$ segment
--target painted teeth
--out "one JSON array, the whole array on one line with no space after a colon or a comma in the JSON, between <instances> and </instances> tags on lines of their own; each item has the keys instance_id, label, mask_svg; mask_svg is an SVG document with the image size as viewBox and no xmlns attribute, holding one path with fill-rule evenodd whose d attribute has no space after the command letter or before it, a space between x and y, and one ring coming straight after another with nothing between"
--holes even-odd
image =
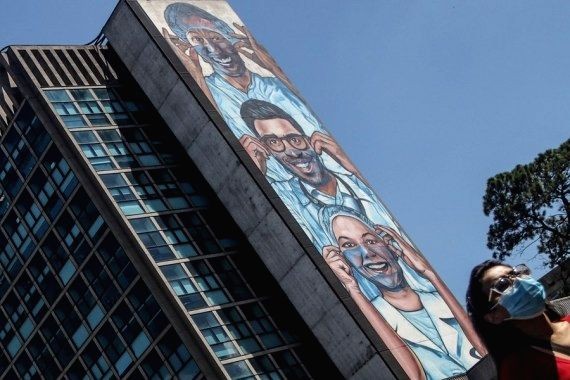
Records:
<instances>
[{"instance_id":1,"label":"painted teeth","mask_svg":"<svg viewBox=\"0 0 570 380\"><path fill-rule=\"evenodd\" d=\"M369 264L368 263L367 268L375 270L382 270L386 269L388 265L386 264Z\"/></svg>"},{"instance_id":2,"label":"painted teeth","mask_svg":"<svg viewBox=\"0 0 570 380\"><path fill-rule=\"evenodd\" d=\"M309 165L309 163L302 163L300 164L295 164L295 166L299 168L303 168L303 169L308 167Z\"/></svg>"},{"instance_id":3,"label":"painted teeth","mask_svg":"<svg viewBox=\"0 0 570 380\"><path fill-rule=\"evenodd\" d=\"M218 62L224 64L230 63L231 59L230 57L225 57L227 58L221 58L215 60Z\"/></svg>"}]
</instances>

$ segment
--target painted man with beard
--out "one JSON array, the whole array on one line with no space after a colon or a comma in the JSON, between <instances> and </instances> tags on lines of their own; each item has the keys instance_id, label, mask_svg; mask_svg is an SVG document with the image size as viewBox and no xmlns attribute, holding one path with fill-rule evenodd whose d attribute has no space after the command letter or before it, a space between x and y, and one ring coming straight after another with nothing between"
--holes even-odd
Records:
<instances>
[{"instance_id":1,"label":"painted man with beard","mask_svg":"<svg viewBox=\"0 0 570 380\"><path fill-rule=\"evenodd\" d=\"M322 132L316 131L309 137L293 117L276 105L260 100L248 100L241 106L241 116L254 136L245 135L240 142L261 171L266 175L266 162L269 157L274 157L292 177L288 180L272 182L272 185L319 250L325 245L329 244L328 236L319 219L319 212L323 207L337 205L353 209L378 223L398 229L387 211L364 181L360 173L333 138ZM326 167L322 159L324 155L335 161L342 171L333 171Z\"/></svg>"},{"instance_id":2,"label":"painted man with beard","mask_svg":"<svg viewBox=\"0 0 570 380\"><path fill-rule=\"evenodd\" d=\"M373 224L365 217L343 207L332 207L322 211L329 222L326 227L336 245L323 248L323 257L376 330L389 347L401 347L404 342L419 360L427 379L441 379L463 374L479 360L486 352L462 308L445 285L422 256L414 248L391 229ZM378 296L371 298L367 296L363 282L368 282L377 288ZM398 359L410 373L414 373L413 361L400 352L403 357ZM389 331L397 332L400 339L400 345Z\"/></svg>"},{"instance_id":3,"label":"painted man with beard","mask_svg":"<svg viewBox=\"0 0 570 380\"><path fill-rule=\"evenodd\" d=\"M234 134L238 139L250 131L240 117L240 106L249 99L261 99L277 104L300 121L311 131L321 130L321 124L298 96L286 76L266 50L257 42L245 27L234 23L235 30L225 22L195 5L180 2L168 5L164 12L165 19L174 36L164 29L164 35L196 81L218 110ZM267 174L270 180L281 180L289 176L270 158L267 163ZM263 76L248 69L242 56L273 74L275 76ZM204 74L209 71L213 73Z\"/></svg>"}]
</instances>

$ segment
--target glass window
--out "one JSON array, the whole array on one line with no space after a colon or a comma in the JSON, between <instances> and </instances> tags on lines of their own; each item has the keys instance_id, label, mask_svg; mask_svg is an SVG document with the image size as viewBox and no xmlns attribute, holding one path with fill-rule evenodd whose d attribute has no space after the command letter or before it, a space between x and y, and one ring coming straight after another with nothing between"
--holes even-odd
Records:
<instances>
[{"instance_id":1,"label":"glass window","mask_svg":"<svg viewBox=\"0 0 570 380\"><path fill-rule=\"evenodd\" d=\"M90 114L86 115L87 118L92 126L96 127L101 126L106 126L111 124L105 115L105 114L100 113L102 114Z\"/></svg>"},{"instance_id":2,"label":"glass window","mask_svg":"<svg viewBox=\"0 0 570 380\"><path fill-rule=\"evenodd\" d=\"M63 266L59 272L59 276L63 284L66 285L69 281L75 272L76 270L75 265L70 261L72 260L68 260L64 266Z\"/></svg>"},{"instance_id":3,"label":"glass window","mask_svg":"<svg viewBox=\"0 0 570 380\"><path fill-rule=\"evenodd\" d=\"M150 341L147 335L143 332L141 332L135 339L131 345L131 348L136 357L139 358L149 346L150 345Z\"/></svg>"},{"instance_id":4,"label":"glass window","mask_svg":"<svg viewBox=\"0 0 570 380\"><path fill-rule=\"evenodd\" d=\"M217 241L208 228L204 223L197 212L189 212L178 214L184 226L188 231L200 249L206 253L215 253L222 252L222 250L218 244Z\"/></svg>"},{"instance_id":5,"label":"glass window","mask_svg":"<svg viewBox=\"0 0 570 380\"><path fill-rule=\"evenodd\" d=\"M36 171L29 183L32 193L35 194L36 198L42 206L49 218L53 221L61 209L63 203L56 192L53 186L41 170L36 170Z\"/></svg>"},{"instance_id":6,"label":"glass window","mask_svg":"<svg viewBox=\"0 0 570 380\"><path fill-rule=\"evenodd\" d=\"M89 335L89 333L86 327L82 324L79 327L72 336L72 339L74 343L77 348L81 347Z\"/></svg>"},{"instance_id":7,"label":"glass window","mask_svg":"<svg viewBox=\"0 0 570 380\"><path fill-rule=\"evenodd\" d=\"M41 124L39 119L35 118L28 128L23 132L30 145L32 149L36 154L38 158L45 149L51 140L50 136Z\"/></svg>"},{"instance_id":8,"label":"glass window","mask_svg":"<svg viewBox=\"0 0 570 380\"><path fill-rule=\"evenodd\" d=\"M88 315L87 317L87 321L91 329L95 329L95 327L99 324L105 314L99 305L96 305Z\"/></svg>"},{"instance_id":9,"label":"glass window","mask_svg":"<svg viewBox=\"0 0 570 380\"><path fill-rule=\"evenodd\" d=\"M218 277L223 284L224 288L229 292L235 301L242 301L253 297L253 295L239 274L238 270L234 267L228 258L223 257L219 258L214 258L209 260L209 261Z\"/></svg>"},{"instance_id":10,"label":"glass window","mask_svg":"<svg viewBox=\"0 0 570 380\"><path fill-rule=\"evenodd\" d=\"M230 364L224 365L224 367L228 373L231 379L252 379L254 378L253 374L247 365L245 361L235 362Z\"/></svg>"},{"instance_id":11,"label":"glass window","mask_svg":"<svg viewBox=\"0 0 570 380\"><path fill-rule=\"evenodd\" d=\"M120 174L102 174L104 175L100 175L100 177L103 182L108 189L112 189L118 187L129 186Z\"/></svg>"},{"instance_id":12,"label":"glass window","mask_svg":"<svg viewBox=\"0 0 570 380\"><path fill-rule=\"evenodd\" d=\"M71 100L69 96L65 90L46 90L45 93L47 98L52 102L62 102L69 101Z\"/></svg>"},{"instance_id":13,"label":"glass window","mask_svg":"<svg viewBox=\"0 0 570 380\"><path fill-rule=\"evenodd\" d=\"M68 115L66 116L62 116L65 125L70 128L79 128L87 126L87 125L84 119L79 115Z\"/></svg>"},{"instance_id":14,"label":"glass window","mask_svg":"<svg viewBox=\"0 0 570 380\"><path fill-rule=\"evenodd\" d=\"M23 136L25 137L38 157L43 151L51 139L41 123L34 113L30 106L26 103L20 112L15 122L17 127L19 128Z\"/></svg>"},{"instance_id":15,"label":"glass window","mask_svg":"<svg viewBox=\"0 0 570 380\"><path fill-rule=\"evenodd\" d=\"M79 113L78 110L74 104L75 103L69 102L63 102L61 103L56 103L55 102L54 107L58 115L62 116L69 115L76 115Z\"/></svg>"},{"instance_id":16,"label":"glass window","mask_svg":"<svg viewBox=\"0 0 570 380\"><path fill-rule=\"evenodd\" d=\"M116 100L112 101L102 101L101 103L106 113L114 114L115 113L123 113L124 109L120 102Z\"/></svg>"},{"instance_id":17,"label":"glass window","mask_svg":"<svg viewBox=\"0 0 570 380\"><path fill-rule=\"evenodd\" d=\"M168 265L170 266L161 267L161 270L171 285L174 291L177 295L181 295L193 293L197 292L195 285L191 282L188 275L184 271L180 265Z\"/></svg>"},{"instance_id":18,"label":"glass window","mask_svg":"<svg viewBox=\"0 0 570 380\"><path fill-rule=\"evenodd\" d=\"M89 89L71 89L73 90L69 90L73 98L77 101L92 100L94 99L93 95L90 91Z\"/></svg>"},{"instance_id":19,"label":"glass window","mask_svg":"<svg viewBox=\"0 0 570 380\"><path fill-rule=\"evenodd\" d=\"M29 318L26 318L26 319L22 324L19 329L20 334L24 340L27 340L35 326L34 322Z\"/></svg>"},{"instance_id":20,"label":"glass window","mask_svg":"<svg viewBox=\"0 0 570 380\"><path fill-rule=\"evenodd\" d=\"M7 152L10 154L17 148L20 143L21 145L21 140L20 135L17 129L11 129L9 131L4 139L3 144Z\"/></svg>"},{"instance_id":21,"label":"glass window","mask_svg":"<svg viewBox=\"0 0 570 380\"><path fill-rule=\"evenodd\" d=\"M23 184L22 180L21 180L16 171L10 162L6 162L4 166L0 170L0 180L4 188L9 196L13 199L17 195Z\"/></svg>"},{"instance_id":22,"label":"glass window","mask_svg":"<svg viewBox=\"0 0 570 380\"><path fill-rule=\"evenodd\" d=\"M124 352L120 358L119 358L115 364L115 370L116 368L118 374L121 375L125 372L127 368L131 365L133 361L131 357L128 352Z\"/></svg>"},{"instance_id":23,"label":"glass window","mask_svg":"<svg viewBox=\"0 0 570 380\"><path fill-rule=\"evenodd\" d=\"M262 379L267 380L279 380L283 378L279 373L275 365L271 360L269 354L264 356L260 356L253 358L249 359L250 364L252 365L256 374L259 374Z\"/></svg>"},{"instance_id":24,"label":"glass window","mask_svg":"<svg viewBox=\"0 0 570 380\"><path fill-rule=\"evenodd\" d=\"M3 224L3 227L10 239L13 244L16 248L20 254L26 258L30 256L31 253L35 247L35 245L28 233L23 223L20 222L20 219L13 210L6 218Z\"/></svg>"},{"instance_id":25,"label":"glass window","mask_svg":"<svg viewBox=\"0 0 570 380\"><path fill-rule=\"evenodd\" d=\"M88 158L105 156L106 154L101 144L96 143L94 144L86 144L81 146L83 152L86 156Z\"/></svg>"},{"instance_id":26,"label":"glass window","mask_svg":"<svg viewBox=\"0 0 570 380\"><path fill-rule=\"evenodd\" d=\"M104 223L103 220L95 206L89 198L84 190L80 189L76 194L70 204L70 208L81 226L88 234L92 239L96 239L100 230Z\"/></svg>"},{"instance_id":27,"label":"glass window","mask_svg":"<svg viewBox=\"0 0 570 380\"><path fill-rule=\"evenodd\" d=\"M83 114L101 114L102 110L97 103L97 102L93 101L89 101L87 102L79 102L76 104L80 107L79 108Z\"/></svg>"},{"instance_id":28,"label":"glass window","mask_svg":"<svg viewBox=\"0 0 570 380\"><path fill-rule=\"evenodd\" d=\"M158 229L153 223L151 218L141 218L137 219L133 219L129 221L137 233L141 233L154 231L158 231Z\"/></svg>"},{"instance_id":29,"label":"glass window","mask_svg":"<svg viewBox=\"0 0 570 380\"><path fill-rule=\"evenodd\" d=\"M248 304L241 307L241 308L255 333L262 341L264 345L267 349L279 346L285 344L278 334L276 328L263 310L258 304Z\"/></svg>"},{"instance_id":30,"label":"glass window","mask_svg":"<svg viewBox=\"0 0 570 380\"><path fill-rule=\"evenodd\" d=\"M101 130L96 132L98 133L103 142L118 142L122 141L121 134L120 136L119 131L115 130Z\"/></svg>"},{"instance_id":31,"label":"glass window","mask_svg":"<svg viewBox=\"0 0 570 380\"><path fill-rule=\"evenodd\" d=\"M90 144L82 144L81 148L85 156L88 158L94 169L98 171L112 169L116 167L112 162L103 148L102 144L96 143Z\"/></svg>"},{"instance_id":32,"label":"glass window","mask_svg":"<svg viewBox=\"0 0 570 380\"><path fill-rule=\"evenodd\" d=\"M98 99L103 100L112 100L116 99L116 97L113 92L109 89L105 88L96 88L98 89L93 89L93 91Z\"/></svg>"},{"instance_id":33,"label":"glass window","mask_svg":"<svg viewBox=\"0 0 570 380\"><path fill-rule=\"evenodd\" d=\"M93 131L82 131L80 132L73 132L72 134L74 138L79 144L94 143L98 143L98 141Z\"/></svg>"},{"instance_id":34,"label":"glass window","mask_svg":"<svg viewBox=\"0 0 570 380\"><path fill-rule=\"evenodd\" d=\"M137 201L126 201L128 202L123 202L119 204L120 207L123 213L127 216L139 214L144 213L144 211L140 205Z\"/></svg>"},{"instance_id":35,"label":"glass window","mask_svg":"<svg viewBox=\"0 0 570 380\"><path fill-rule=\"evenodd\" d=\"M21 141L21 145L20 149L13 152L12 157L19 171L24 178L28 176L28 175L32 170L35 165L36 161L35 157L31 153L29 149L22 139Z\"/></svg>"},{"instance_id":36,"label":"glass window","mask_svg":"<svg viewBox=\"0 0 570 380\"><path fill-rule=\"evenodd\" d=\"M165 379L172 378L173 376L168 369L165 362L161 358L158 352L154 351L147 355L141 364L142 367L147 376L151 379Z\"/></svg>"}]
</instances>

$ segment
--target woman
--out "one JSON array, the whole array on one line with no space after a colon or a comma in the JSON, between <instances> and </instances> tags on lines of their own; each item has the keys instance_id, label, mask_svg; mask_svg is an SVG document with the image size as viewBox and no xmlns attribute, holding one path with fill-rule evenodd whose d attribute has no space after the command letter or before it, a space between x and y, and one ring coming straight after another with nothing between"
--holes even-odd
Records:
<instances>
[{"instance_id":1,"label":"woman","mask_svg":"<svg viewBox=\"0 0 570 380\"><path fill-rule=\"evenodd\" d=\"M467 292L467 309L477 330L485 342L497 366L500 379L570 379L570 316L560 316L545 299L545 290L539 282L530 276L530 269L524 265L512 267L495 260L488 260L473 268Z\"/></svg>"}]
</instances>

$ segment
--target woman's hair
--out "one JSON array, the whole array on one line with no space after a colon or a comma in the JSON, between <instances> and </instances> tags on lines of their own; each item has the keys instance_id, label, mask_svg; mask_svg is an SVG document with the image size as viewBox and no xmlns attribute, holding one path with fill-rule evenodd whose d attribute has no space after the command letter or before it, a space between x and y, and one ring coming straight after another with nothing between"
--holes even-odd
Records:
<instances>
[{"instance_id":1,"label":"woman's hair","mask_svg":"<svg viewBox=\"0 0 570 380\"><path fill-rule=\"evenodd\" d=\"M482 279L487 270L497 266L510 266L498 260L488 260L472 268L466 296L467 311L475 328L485 343L496 364L499 365L503 359L509 354L529 345L529 340L523 333L515 328L509 321L505 321L499 324L493 324L485 320L484 317L494 305L488 301L488 295L482 290ZM561 317L547 302L546 307L546 311L552 319L558 319Z\"/></svg>"}]
</instances>

